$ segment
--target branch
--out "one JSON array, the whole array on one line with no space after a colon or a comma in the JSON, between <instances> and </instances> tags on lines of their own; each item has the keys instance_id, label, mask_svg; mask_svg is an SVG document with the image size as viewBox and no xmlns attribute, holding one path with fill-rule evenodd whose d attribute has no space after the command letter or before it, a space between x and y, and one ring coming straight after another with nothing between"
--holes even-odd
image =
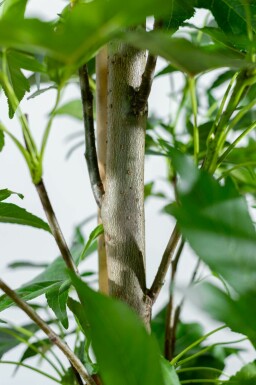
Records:
<instances>
[{"instance_id":1,"label":"branch","mask_svg":"<svg viewBox=\"0 0 256 385\"><path fill-rule=\"evenodd\" d=\"M49 225L64 261L69 269L77 274L77 269L70 252L58 222L52 206L47 193L43 180L41 179L39 183L35 185L43 207L48 220Z\"/></svg>"},{"instance_id":2,"label":"branch","mask_svg":"<svg viewBox=\"0 0 256 385\"><path fill-rule=\"evenodd\" d=\"M179 241L181 236L180 233L177 228L176 224L170 238L163 255L161 262L154 280L152 285L148 292L148 295L151 299L153 303L155 302L159 294L161 289L164 284L165 277L173 257L174 253Z\"/></svg>"},{"instance_id":3,"label":"branch","mask_svg":"<svg viewBox=\"0 0 256 385\"><path fill-rule=\"evenodd\" d=\"M136 94L135 99L135 107L137 112L139 113L143 113L147 107L147 104L148 100L151 90L154 77L155 69L156 68L157 56L156 56L149 53L148 54L147 60L144 72L142 76L142 79L141 84ZM162 22L158 21L160 22L155 22L154 25L153 30L155 30L161 27L162 26Z\"/></svg>"},{"instance_id":4,"label":"branch","mask_svg":"<svg viewBox=\"0 0 256 385\"><path fill-rule=\"evenodd\" d=\"M95 385L94 381L87 373L84 366L77 356L74 353L65 342L60 339L60 338L48 325L30 306L17 295L15 291L14 291L0 279L0 287L5 293L9 297L15 302L18 307L26 313L31 320L35 322L42 331L48 336L49 340L59 348L67 358L71 364L81 376L87 384L91 385Z\"/></svg>"},{"instance_id":5,"label":"branch","mask_svg":"<svg viewBox=\"0 0 256 385\"><path fill-rule=\"evenodd\" d=\"M81 93L82 100L84 121L85 131L85 135L86 151L85 156L87 163L90 181L94 197L98 206L101 207L102 198L104 194L104 188L101 179L99 171L97 154L95 142L94 122L93 111L93 95L89 83L89 78L86 64L79 68L79 74Z\"/></svg>"}]
</instances>

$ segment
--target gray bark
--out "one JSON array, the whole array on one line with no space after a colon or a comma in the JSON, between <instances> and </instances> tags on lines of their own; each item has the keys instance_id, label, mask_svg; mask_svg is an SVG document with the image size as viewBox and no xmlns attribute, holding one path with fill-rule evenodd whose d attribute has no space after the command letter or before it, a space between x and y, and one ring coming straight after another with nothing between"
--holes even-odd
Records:
<instances>
[{"instance_id":1,"label":"gray bark","mask_svg":"<svg viewBox=\"0 0 256 385\"><path fill-rule=\"evenodd\" d=\"M114 41L108 47L108 117L107 142L106 188L102 206L102 217L105 233L110 295L119 298L132 307L148 327L151 310L151 304L146 292L145 262L144 183L144 159L145 131L147 115L146 107L143 111L136 110L136 102L137 90L140 85L146 62L146 53Z\"/></svg>"}]
</instances>

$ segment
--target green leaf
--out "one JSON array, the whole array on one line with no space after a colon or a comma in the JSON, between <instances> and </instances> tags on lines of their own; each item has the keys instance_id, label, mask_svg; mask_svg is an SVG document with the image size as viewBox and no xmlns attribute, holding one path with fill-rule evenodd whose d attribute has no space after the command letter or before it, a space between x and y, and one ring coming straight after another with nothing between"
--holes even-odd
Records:
<instances>
[{"instance_id":1,"label":"green leaf","mask_svg":"<svg viewBox=\"0 0 256 385\"><path fill-rule=\"evenodd\" d=\"M67 304L69 308L74 315L76 319L76 321L80 328L83 332L86 337L86 338L90 340L91 338L90 326L87 320L86 315L85 309L83 307L79 302L70 297L69 296Z\"/></svg>"},{"instance_id":2,"label":"green leaf","mask_svg":"<svg viewBox=\"0 0 256 385\"><path fill-rule=\"evenodd\" d=\"M12 19L12 18L17 19L23 18L28 0L4 0L2 14L4 17L8 18L8 17Z\"/></svg>"},{"instance_id":3,"label":"green leaf","mask_svg":"<svg viewBox=\"0 0 256 385\"><path fill-rule=\"evenodd\" d=\"M94 240L96 240L102 233L103 235L104 229L102 224L100 224L92 231L86 244L84 247L79 259L79 261L83 261L86 257L88 255L88 251L89 251L92 245Z\"/></svg>"},{"instance_id":4,"label":"green leaf","mask_svg":"<svg viewBox=\"0 0 256 385\"><path fill-rule=\"evenodd\" d=\"M184 170L182 158L177 162L179 170L181 182L186 184L186 189L179 189L179 198L181 205L174 208L173 212L178 221L178 224L183 234L197 254L212 270L220 274L239 293L243 293L252 288L252 284L256 279L256 260L255 256L256 240L256 235L254 226L248 211L247 204L245 200L236 190L231 180L227 180L223 187L209 175L205 172L194 170L194 175L198 175L197 179L188 179L186 174L190 173L188 169Z\"/></svg>"},{"instance_id":5,"label":"green leaf","mask_svg":"<svg viewBox=\"0 0 256 385\"><path fill-rule=\"evenodd\" d=\"M33 347L42 352L44 355L52 346L52 344L48 338L40 340L33 342L32 348L31 346L30 346L26 348L21 357L19 361L21 363L28 359L29 359L38 355L38 353ZM17 369L19 368L17 365Z\"/></svg>"},{"instance_id":6,"label":"green leaf","mask_svg":"<svg viewBox=\"0 0 256 385\"><path fill-rule=\"evenodd\" d=\"M76 99L78 100L73 100L61 106L56 110L54 111L54 115L67 115L77 119L82 120L83 118L82 104L81 99Z\"/></svg>"},{"instance_id":7,"label":"green leaf","mask_svg":"<svg viewBox=\"0 0 256 385\"><path fill-rule=\"evenodd\" d=\"M247 35L247 21L245 8L244 3L240 0L215 0L211 1L205 0L196 0L196 6L208 9L211 11L216 21L221 28L224 32L229 33L236 35ZM256 17L255 19L256 11L256 5L254 1L248 1L248 5L250 10L252 25L255 31L256 29Z\"/></svg>"},{"instance_id":8,"label":"green leaf","mask_svg":"<svg viewBox=\"0 0 256 385\"><path fill-rule=\"evenodd\" d=\"M16 20L12 18L3 17L0 21L0 45L6 47L12 47L26 50L31 52L44 53L54 58L60 62L76 67L88 61L97 51L100 47L119 34L121 29L144 22L145 18L154 14L158 17L171 14L172 1L160 0L156 3L155 0L143 0L139 2L135 0L130 0L129 3L121 3L117 0L93 0L95 1L77 4L70 13L67 7L61 16L59 24L46 22L35 19Z\"/></svg>"},{"instance_id":9,"label":"green leaf","mask_svg":"<svg viewBox=\"0 0 256 385\"><path fill-rule=\"evenodd\" d=\"M53 288L58 286L58 282L54 281L41 281L43 282L38 281L40 282L31 283L27 283L20 288L15 290L20 297L26 301L33 299L40 296L41 295L45 294L48 290L53 289ZM3 294L0 298L0 312L8 308L13 305L13 301L7 296Z\"/></svg>"},{"instance_id":10,"label":"green leaf","mask_svg":"<svg viewBox=\"0 0 256 385\"><path fill-rule=\"evenodd\" d=\"M251 385L255 385L256 379L256 363L254 362L253 362L246 365L239 371L233 376L231 376L229 380L224 383L227 385Z\"/></svg>"},{"instance_id":11,"label":"green leaf","mask_svg":"<svg viewBox=\"0 0 256 385\"><path fill-rule=\"evenodd\" d=\"M215 319L226 324L235 332L246 335L251 341L256 348L256 336L255 325L256 311L254 303L256 294L255 289L243 294L238 297L232 298L229 295L218 288L210 284L203 284L193 292L191 297L193 301Z\"/></svg>"},{"instance_id":12,"label":"green leaf","mask_svg":"<svg viewBox=\"0 0 256 385\"><path fill-rule=\"evenodd\" d=\"M139 31L127 33L122 37L128 42L139 49L149 49L151 53L161 56L171 62L172 66L189 75L194 76L200 73L210 70L223 67L240 68L244 67L246 63L243 59L243 55L232 51L231 49L217 46L213 44L208 46L201 46L195 45L185 39L179 38L171 38L166 33L160 32L150 32Z\"/></svg>"},{"instance_id":13,"label":"green leaf","mask_svg":"<svg viewBox=\"0 0 256 385\"><path fill-rule=\"evenodd\" d=\"M25 269L30 268L45 268L49 265L46 263L36 263L29 261L15 261L17 262L13 262L9 264L8 263L8 268L12 269L16 269L25 268Z\"/></svg>"},{"instance_id":14,"label":"green leaf","mask_svg":"<svg viewBox=\"0 0 256 385\"><path fill-rule=\"evenodd\" d=\"M168 65L161 70L155 74L155 78L157 78L157 77L172 73L178 70L174 67L170 65Z\"/></svg>"},{"instance_id":15,"label":"green leaf","mask_svg":"<svg viewBox=\"0 0 256 385\"><path fill-rule=\"evenodd\" d=\"M164 384L167 385L180 385L180 382L178 377L173 366L165 359L163 357L161 361L164 380Z\"/></svg>"},{"instance_id":16,"label":"green leaf","mask_svg":"<svg viewBox=\"0 0 256 385\"><path fill-rule=\"evenodd\" d=\"M52 290L57 290L61 284L68 283L70 284L70 279L68 274L67 269L62 257L57 257L51 264L47 266L43 272L38 275L33 279L22 286L16 290L17 294L22 298L27 301L35 298L48 292ZM71 248L71 253L76 263L78 263L84 243L84 239L78 227L75 230L73 241ZM5 295L0 296L0 311L2 311L14 304L11 299Z\"/></svg>"},{"instance_id":17,"label":"green leaf","mask_svg":"<svg viewBox=\"0 0 256 385\"><path fill-rule=\"evenodd\" d=\"M12 195L14 194L19 196L22 200L24 197L22 194L11 191L7 189L3 189L1 190L0 191L0 201L2 201L6 199Z\"/></svg>"},{"instance_id":18,"label":"green leaf","mask_svg":"<svg viewBox=\"0 0 256 385\"><path fill-rule=\"evenodd\" d=\"M32 93L27 99L28 100L32 99L52 89L56 89L56 86L49 86L49 87L42 89L40 89Z\"/></svg>"},{"instance_id":19,"label":"green leaf","mask_svg":"<svg viewBox=\"0 0 256 385\"><path fill-rule=\"evenodd\" d=\"M0 202L0 222L3 223L9 223L25 225L30 226L36 228L42 229L46 231L51 232L49 227L48 224L41 219L34 215L26 211L25 209L13 204Z\"/></svg>"},{"instance_id":20,"label":"green leaf","mask_svg":"<svg viewBox=\"0 0 256 385\"><path fill-rule=\"evenodd\" d=\"M171 13L167 15L167 16L163 21L163 27L169 29L173 31L177 30L182 25L184 21L194 16L195 10L193 6L193 2L190 1L192 0L173 0L172 3L172 8Z\"/></svg>"},{"instance_id":21,"label":"green leaf","mask_svg":"<svg viewBox=\"0 0 256 385\"><path fill-rule=\"evenodd\" d=\"M8 327L8 328L4 327L0 327L0 358L9 351L17 346L22 343L19 339L20 338L21 338L26 341L28 341L30 337L30 335L24 334L16 329ZM37 331L38 330L38 326L34 324L29 324L22 326L22 327L28 331L33 333Z\"/></svg>"},{"instance_id":22,"label":"green leaf","mask_svg":"<svg viewBox=\"0 0 256 385\"><path fill-rule=\"evenodd\" d=\"M4 133L1 129L0 132L0 153L2 151L5 144L5 140Z\"/></svg>"},{"instance_id":23,"label":"green leaf","mask_svg":"<svg viewBox=\"0 0 256 385\"><path fill-rule=\"evenodd\" d=\"M9 60L7 55L7 58L6 63L8 70L8 75L9 81L14 91L18 101L20 102L23 98L26 92L30 90L29 82L22 72L21 69L13 64L11 59ZM9 111L9 115L10 119L13 118L15 111L13 108L12 104L10 101L8 92L6 89L4 84L2 84L3 88L4 91L8 100Z\"/></svg>"},{"instance_id":24,"label":"green leaf","mask_svg":"<svg viewBox=\"0 0 256 385\"><path fill-rule=\"evenodd\" d=\"M35 56L28 53L15 50L7 50L8 54L8 59L11 62L12 66L18 67L29 71L36 72L46 72L47 69L45 64L39 61L38 60Z\"/></svg>"},{"instance_id":25,"label":"green leaf","mask_svg":"<svg viewBox=\"0 0 256 385\"><path fill-rule=\"evenodd\" d=\"M223 370L225 366L225 359L229 356L238 352L238 350L220 346L215 346L202 355L199 355L182 365L182 367L209 367L220 370ZM202 325L198 323L186 323L179 321L176 332L176 339L174 357L180 353L193 343L201 338L205 335ZM156 336L162 352L164 350L165 331L166 315L166 306L156 315L152 321L152 333ZM215 372L210 373L203 369L193 373L193 379L213 379L217 377ZM206 347L205 343L201 343L196 346L185 354L183 358L187 358L198 353ZM181 372L179 376L180 381L191 379L191 372ZM203 291L199 291L200 299L201 302L201 295L203 295Z\"/></svg>"},{"instance_id":26,"label":"green leaf","mask_svg":"<svg viewBox=\"0 0 256 385\"><path fill-rule=\"evenodd\" d=\"M68 329L69 323L67 313L67 308L66 308L68 296L70 285L69 281L62 283L55 287L51 290L47 291L46 296L47 302L49 306L54 312L58 320L61 322L65 329Z\"/></svg>"},{"instance_id":27,"label":"green leaf","mask_svg":"<svg viewBox=\"0 0 256 385\"><path fill-rule=\"evenodd\" d=\"M100 374L103 380L106 385L163 385L164 383L161 365L160 364L160 355L155 340L146 331L140 320L137 317L126 305L118 301L95 292L91 290L88 286L75 276L72 276L72 281L75 287L82 305L86 313L86 319L89 323L91 328L92 344L100 370ZM130 341L136 341L134 344Z\"/></svg>"}]
</instances>

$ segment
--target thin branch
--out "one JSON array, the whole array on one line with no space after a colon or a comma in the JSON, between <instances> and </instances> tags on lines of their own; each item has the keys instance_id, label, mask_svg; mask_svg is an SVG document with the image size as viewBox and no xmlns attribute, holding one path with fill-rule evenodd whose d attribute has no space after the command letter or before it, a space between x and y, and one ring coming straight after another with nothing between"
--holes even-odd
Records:
<instances>
[{"instance_id":1,"label":"thin branch","mask_svg":"<svg viewBox=\"0 0 256 385\"><path fill-rule=\"evenodd\" d=\"M53 235L58 246L64 261L69 269L77 273L77 269L70 252L58 222L45 187L43 180L41 179L39 183L35 185L39 196L50 226Z\"/></svg>"},{"instance_id":2,"label":"thin branch","mask_svg":"<svg viewBox=\"0 0 256 385\"><path fill-rule=\"evenodd\" d=\"M154 280L152 285L148 292L148 295L151 299L153 304L155 302L159 294L161 289L164 284L165 278L166 275L174 254L175 250L177 246L181 236L179 230L178 231L177 226L176 224L170 238L163 255L161 262Z\"/></svg>"},{"instance_id":3,"label":"thin branch","mask_svg":"<svg viewBox=\"0 0 256 385\"><path fill-rule=\"evenodd\" d=\"M175 348L176 338L176 329L178 324L181 307L179 306L176 308L173 316L174 305L173 307L174 297L174 286L176 277L177 269L178 264L184 247L185 241L183 239L177 251L176 255L171 264L172 269L171 272L171 289L169 301L167 308L166 322L165 335L165 356L170 362L172 359L174 354Z\"/></svg>"},{"instance_id":4,"label":"thin branch","mask_svg":"<svg viewBox=\"0 0 256 385\"><path fill-rule=\"evenodd\" d=\"M148 99L151 91L157 60L157 56L156 56L149 53L148 54L147 60L144 72L142 76L142 79L141 84L136 94L135 107L135 108L138 113L142 113L146 110L147 106ZM161 27L163 23L159 21L154 23L154 25L153 29L155 30Z\"/></svg>"},{"instance_id":5,"label":"thin branch","mask_svg":"<svg viewBox=\"0 0 256 385\"><path fill-rule=\"evenodd\" d=\"M95 142L94 120L93 113L93 95L89 83L89 78L88 74L87 65L83 65L83 66L79 68L79 74L83 111L85 131L85 135L86 151L85 156L87 163L90 181L94 197L98 206L101 207L102 198L104 194L104 189L102 181L100 176L98 162L96 147Z\"/></svg>"},{"instance_id":6,"label":"thin branch","mask_svg":"<svg viewBox=\"0 0 256 385\"><path fill-rule=\"evenodd\" d=\"M18 307L26 313L31 320L37 324L40 329L48 336L49 340L59 348L68 359L71 364L77 371L88 385L95 385L94 381L87 373L84 366L77 356L74 353L65 342L60 339L60 338L48 325L34 310L31 306L30 306L18 296L16 292L12 290L9 286L0 279L0 287L5 293L9 297L15 302Z\"/></svg>"}]
</instances>

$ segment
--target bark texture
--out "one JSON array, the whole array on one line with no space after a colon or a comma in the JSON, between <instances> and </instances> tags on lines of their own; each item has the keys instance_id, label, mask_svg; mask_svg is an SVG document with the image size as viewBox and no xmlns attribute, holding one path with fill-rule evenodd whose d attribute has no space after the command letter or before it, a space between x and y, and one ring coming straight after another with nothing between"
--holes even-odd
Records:
<instances>
[{"instance_id":1,"label":"bark texture","mask_svg":"<svg viewBox=\"0 0 256 385\"><path fill-rule=\"evenodd\" d=\"M96 58L96 100L97 122L97 147L99 170L100 176L105 190L106 168L106 159L107 137L107 73L108 69L107 68L108 64L107 59L107 48L106 46L100 50ZM98 253L99 275L99 288L101 292L108 294L108 283L107 260L106 255L105 238L103 233L98 239ZM100 208L98 214L98 220L101 224L101 212Z\"/></svg>"},{"instance_id":2,"label":"bark texture","mask_svg":"<svg viewBox=\"0 0 256 385\"><path fill-rule=\"evenodd\" d=\"M105 233L110 295L119 298L129 304L144 321L147 326L150 318L151 306L150 301L146 293L145 262L144 183L144 159L145 131L147 115L146 107L143 111L136 110L136 97L145 67L146 53L135 49L127 45L113 41L108 45L108 107L106 189L102 207L102 217Z\"/></svg>"}]
</instances>

